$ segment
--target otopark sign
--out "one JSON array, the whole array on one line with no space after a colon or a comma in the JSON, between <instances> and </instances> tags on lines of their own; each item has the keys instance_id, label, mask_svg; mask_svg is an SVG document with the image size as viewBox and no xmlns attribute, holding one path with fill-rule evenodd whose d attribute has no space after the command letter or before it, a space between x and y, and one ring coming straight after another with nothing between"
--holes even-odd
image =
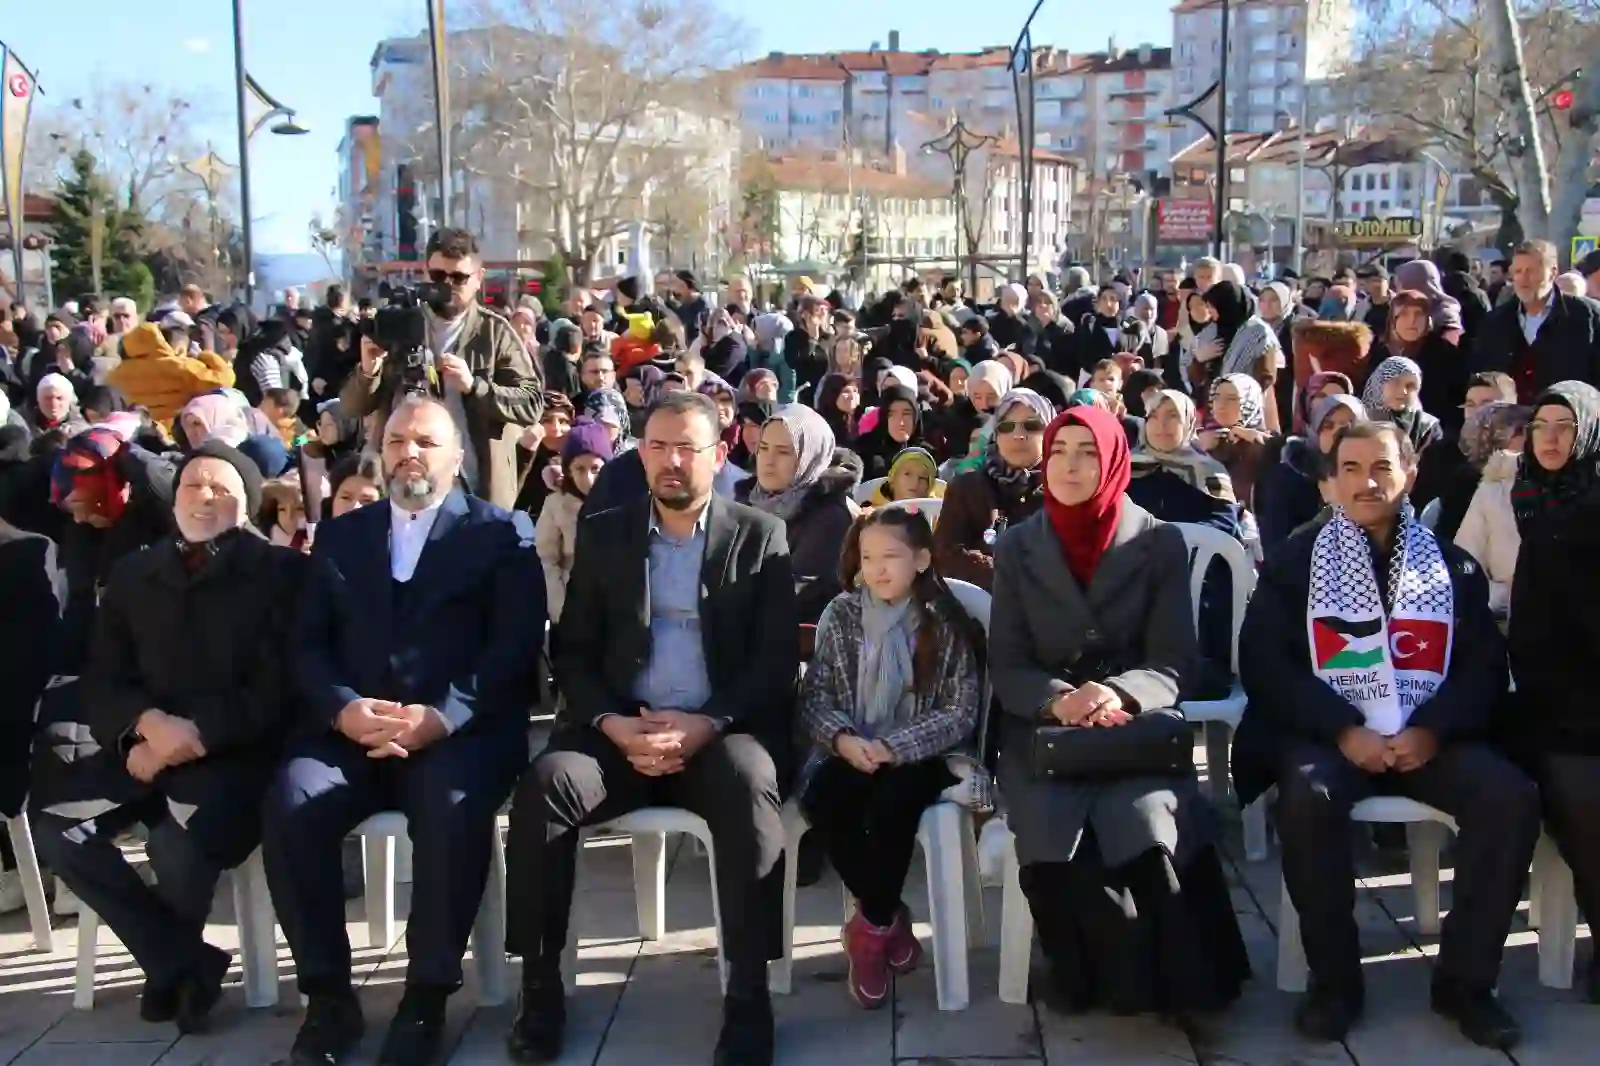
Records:
<instances>
[{"instance_id":1,"label":"otopark sign","mask_svg":"<svg viewBox=\"0 0 1600 1066\"><path fill-rule=\"evenodd\" d=\"M1351 247L1401 245L1420 240L1423 235L1423 223L1421 217L1399 217L1395 218L1370 218L1342 220L1339 224L1338 233L1340 243Z\"/></svg>"}]
</instances>

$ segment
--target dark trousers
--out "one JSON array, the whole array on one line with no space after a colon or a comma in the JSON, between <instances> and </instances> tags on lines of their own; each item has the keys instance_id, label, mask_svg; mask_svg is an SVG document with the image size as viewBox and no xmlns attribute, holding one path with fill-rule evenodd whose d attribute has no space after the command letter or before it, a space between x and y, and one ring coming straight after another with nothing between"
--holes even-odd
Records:
<instances>
[{"instance_id":1,"label":"dark trousers","mask_svg":"<svg viewBox=\"0 0 1600 1066\"><path fill-rule=\"evenodd\" d=\"M1520 769L1484 744L1446 744L1428 765L1407 773L1367 774L1348 761L1335 747L1303 743L1289 751L1279 778L1278 827L1282 842L1282 869L1288 892L1298 912L1309 970L1319 985L1352 991L1360 987L1360 947L1354 914L1355 875L1349 813L1355 802L1376 795L1402 796L1430 805L1454 817L1458 826L1451 908L1443 923L1437 975L1476 988L1492 988L1497 981L1503 950L1539 833L1539 801L1536 786Z\"/></svg>"},{"instance_id":2,"label":"dark trousers","mask_svg":"<svg viewBox=\"0 0 1600 1066\"><path fill-rule=\"evenodd\" d=\"M803 793L802 806L812 830L821 838L829 859L846 887L859 903L862 915L869 922L880 927L891 925L900 907L904 885L914 853L916 835L922 812L956 781L941 757L911 764L882 767L872 774L864 774L836 756L821 765Z\"/></svg>"},{"instance_id":3,"label":"dark trousers","mask_svg":"<svg viewBox=\"0 0 1600 1066\"><path fill-rule=\"evenodd\" d=\"M741 733L716 737L677 774L654 778L636 773L621 751L597 729L585 727L558 730L516 789L507 841L508 951L523 958L526 977L555 978L567 939L579 829L649 806L679 806L705 819L713 836L724 949L733 984L764 981L766 962L781 956L784 835L779 775L773 758L756 738Z\"/></svg>"},{"instance_id":4,"label":"dark trousers","mask_svg":"<svg viewBox=\"0 0 1600 1066\"><path fill-rule=\"evenodd\" d=\"M170 986L197 966L203 946L203 932L220 874L242 863L260 843L260 802L270 780L271 763L252 756L231 757L225 754L174 767L160 774L140 798L87 819L35 809L31 815L35 843L41 859L118 936L153 984ZM147 855L158 882L150 887L136 873L116 845L116 837L142 822L148 828Z\"/></svg>"},{"instance_id":5,"label":"dark trousers","mask_svg":"<svg viewBox=\"0 0 1600 1066\"><path fill-rule=\"evenodd\" d=\"M389 810L405 815L414 858L410 915L406 924L407 984L455 990L462 980L461 962L486 884L496 815L529 758L525 725L521 720L480 721L406 758L369 758L367 749L335 733L320 734L292 744L266 802L264 857L273 900L296 964L299 989L307 995L338 995L350 990L351 950L346 930L341 856L343 839L368 816Z\"/></svg>"},{"instance_id":6,"label":"dark trousers","mask_svg":"<svg viewBox=\"0 0 1600 1066\"><path fill-rule=\"evenodd\" d=\"M1576 899L1585 919L1592 925L1600 921L1600 830L1596 829L1594 819L1600 808L1600 756L1583 754L1567 755L1545 754L1535 764L1546 824L1573 876Z\"/></svg>"}]
</instances>

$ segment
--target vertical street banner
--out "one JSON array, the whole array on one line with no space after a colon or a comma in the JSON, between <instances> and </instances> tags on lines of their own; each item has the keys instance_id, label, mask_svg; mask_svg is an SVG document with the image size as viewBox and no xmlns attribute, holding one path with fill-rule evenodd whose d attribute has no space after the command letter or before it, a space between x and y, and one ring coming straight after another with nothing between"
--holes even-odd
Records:
<instances>
[{"instance_id":1,"label":"vertical street banner","mask_svg":"<svg viewBox=\"0 0 1600 1066\"><path fill-rule=\"evenodd\" d=\"M10 49L0 44L3 61L0 65L0 187L12 239L13 267L17 300L21 301L23 293L23 271L24 205L23 172L24 150L31 107L37 87L33 76Z\"/></svg>"},{"instance_id":2,"label":"vertical street banner","mask_svg":"<svg viewBox=\"0 0 1600 1066\"><path fill-rule=\"evenodd\" d=\"M445 0L429 0L429 25L433 78L436 108L435 120L439 161L439 188L441 201L437 224L441 227L451 225L450 217L452 193L451 186L449 143L450 116L449 97L449 75L445 13Z\"/></svg>"}]
</instances>

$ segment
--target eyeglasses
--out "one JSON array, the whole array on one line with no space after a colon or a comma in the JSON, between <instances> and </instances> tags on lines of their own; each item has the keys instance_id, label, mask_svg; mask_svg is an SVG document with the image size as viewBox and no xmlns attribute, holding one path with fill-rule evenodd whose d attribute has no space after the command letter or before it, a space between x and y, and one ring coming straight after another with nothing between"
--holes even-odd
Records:
<instances>
[{"instance_id":1,"label":"eyeglasses","mask_svg":"<svg viewBox=\"0 0 1600 1066\"><path fill-rule=\"evenodd\" d=\"M456 271L450 272L439 270L430 270L428 274L431 281L436 284L443 284L448 283L455 288L463 287L473 280L473 274Z\"/></svg>"},{"instance_id":2,"label":"eyeglasses","mask_svg":"<svg viewBox=\"0 0 1600 1066\"><path fill-rule=\"evenodd\" d=\"M1575 432L1577 427L1576 420L1559 419L1551 421L1536 419L1529 423L1530 430L1539 434Z\"/></svg>"},{"instance_id":3,"label":"eyeglasses","mask_svg":"<svg viewBox=\"0 0 1600 1066\"><path fill-rule=\"evenodd\" d=\"M690 460L696 455L706 452L717 446L717 440L702 446L687 442L672 443L656 440L649 440L644 443L645 450L652 455L661 458L671 455L676 455L679 459Z\"/></svg>"},{"instance_id":4,"label":"eyeglasses","mask_svg":"<svg viewBox=\"0 0 1600 1066\"><path fill-rule=\"evenodd\" d=\"M1009 435L1020 431L1029 434L1036 434L1043 433L1046 427L1043 422L1036 419L1029 419L1024 421L1008 420L999 422L996 427L998 434Z\"/></svg>"}]
</instances>

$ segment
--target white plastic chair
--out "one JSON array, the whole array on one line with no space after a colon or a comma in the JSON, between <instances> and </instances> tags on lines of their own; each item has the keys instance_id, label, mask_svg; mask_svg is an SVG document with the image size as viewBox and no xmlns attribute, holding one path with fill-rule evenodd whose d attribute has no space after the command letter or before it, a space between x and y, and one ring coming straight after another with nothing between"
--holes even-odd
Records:
<instances>
[{"instance_id":1,"label":"white plastic chair","mask_svg":"<svg viewBox=\"0 0 1600 1066\"><path fill-rule=\"evenodd\" d=\"M1228 695L1218 700L1193 700L1181 702L1180 709L1188 721L1202 723L1205 737L1209 782L1213 799L1221 803L1228 791L1231 734L1242 718L1247 702L1239 677L1239 642L1244 615L1256 583L1255 569L1240 542L1220 530L1189 524L1178 524L1191 555L1191 594L1197 633L1199 628L1200 601L1205 578L1214 559L1221 558L1230 570L1232 588L1231 605L1232 628L1229 666L1233 684ZM1268 856L1265 808L1259 800L1242 811L1246 859L1259 862Z\"/></svg>"},{"instance_id":2,"label":"white plastic chair","mask_svg":"<svg viewBox=\"0 0 1600 1066\"><path fill-rule=\"evenodd\" d=\"M899 501L891 501L885 509L900 507L915 507L927 520L931 528L937 525L942 508L943 498L930 497Z\"/></svg>"},{"instance_id":3,"label":"white plastic chair","mask_svg":"<svg viewBox=\"0 0 1600 1066\"><path fill-rule=\"evenodd\" d=\"M703 818L684 809L671 807L646 807L603 824L584 828L583 837L602 832L630 834L633 856L637 919L641 939L659 942L665 935L666 839L667 833L686 833L698 840L703 847L711 869L711 899L717 938L718 971L722 989L726 991L728 975L722 935L722 922L716 877L715 844L709 827ZM570 933L563 955L563 972L570 985L576 974L576 937Z\"/></svg>"},{"instance_id":4,"label":"white plastic chair","mask_svg":"<svg viewBox=\"0 0 1600 1066\"><path fill-rule=\"evenodd\" d=\"M235 921L239 932L239 953L247 1006L254 1009L276 1006L279 996L275 919L260 850L258 848L245 862L230 873ZM79 1010L90 1010L94 1007L99 917L84 904L78 915L78 949L76 961L73 1006Z\"/></svg>"},{"instance_id":5,"label":"white plastic chair","mask_svg":"<svg viewBox=\"0 0 1600 1066\"><path fill-rule=\"evenodd\" d=\"M984 919L973 812L960 804L942 800L925 809L918 824L917 841L922 850L926 867L937 1002L941 1011L963 1011L970 1003L968 949L981 943ZM797 801L791 800L785 809L786 859L784 902L784 957L773 964L770 976L771 991L788 995L792 989L792 969L796 912L798 852L801 839L809 827ZM988 592L966 581L948 580L950 590L970 616L988 632L991 600ZM986 680L982 688L977 734L981 758L991 694ZM844 892L844 915L847 922L855 902Z\"/></svg>"},{"instance_id":6,"label":"white plastic chair","mask_svg":"<svg viewBox=\"0 0 1600 1066\"><path fill-rule=\"evenodd\" d=\"M880 477L863 481L854 491L854 499L859 504L864 504L868 502L880 486L885 482L886 478Z\"/></svg>"},{"instance_id":7,"label":"white plastic chair","mask_svg":"<svg viewBox=\"0 0 1600 1066\"><path fill-rule=\"evenodd\" d=\"M384 811L369 817L354 830L362 840L365 878L365 902L370 947L387 948L395 942L396 926L394 903L397 840L408 838L407 818L398 811ZM505 899L506 868L503 839L496 821L487 883L470 938L479 985L478 1002L485 1007L503 1004L508 998L508 968L505 953L506 904Z\"/></svg>"},{"instance_id":8,"label":"white plastic chair","mask_svg":"<svg viewBox=\"0 0 1600 1066\"><path fill-rule=\"evenodd\" d=\"M1540 982L1548 988L1566 989L1571 988L1574 968L1578 912L1571 870L1562 858L1553 838L1543 833L1535 850L1530 881L1529 925L1538 930Z\"/></svg>"},{"instance_id":9,"label":"white plastic chair","mask_svg":"<svg viewBox=\"0 0 1600 1066\"><path fill-rule=\"evenodd\" d=\"M1425 935L1436 935L1440 927L1440 852L1446 831L1456 831L1455 819L1441 811L1404 797L1372 797L1354 805L1351 821L1405 824L1418 929ZM1570 872L1553 842L1542 836L1533 860L1532 897L1539 902L1529 921L1539 927L1540 982L1548 987L1570 989L1575 951L1577 909ZM1298 917L1285 884L1280 893L1277 984L1281 991L1300 992L1306 989L1308 971Z\"/></svg>"},{"instance_id":10,"label":"white plastic chair","mask_svg":"<svg viewBox=\"0 0 1600 1066\"><path fill-rule=\"evenodd\" d=\"M51 953L54 949L53 928L41 872L32 840L30 823L25 810L16 817L7 819L7 830L17 864L36 950L43 953Z\"/></svg>"}]
</instances>

